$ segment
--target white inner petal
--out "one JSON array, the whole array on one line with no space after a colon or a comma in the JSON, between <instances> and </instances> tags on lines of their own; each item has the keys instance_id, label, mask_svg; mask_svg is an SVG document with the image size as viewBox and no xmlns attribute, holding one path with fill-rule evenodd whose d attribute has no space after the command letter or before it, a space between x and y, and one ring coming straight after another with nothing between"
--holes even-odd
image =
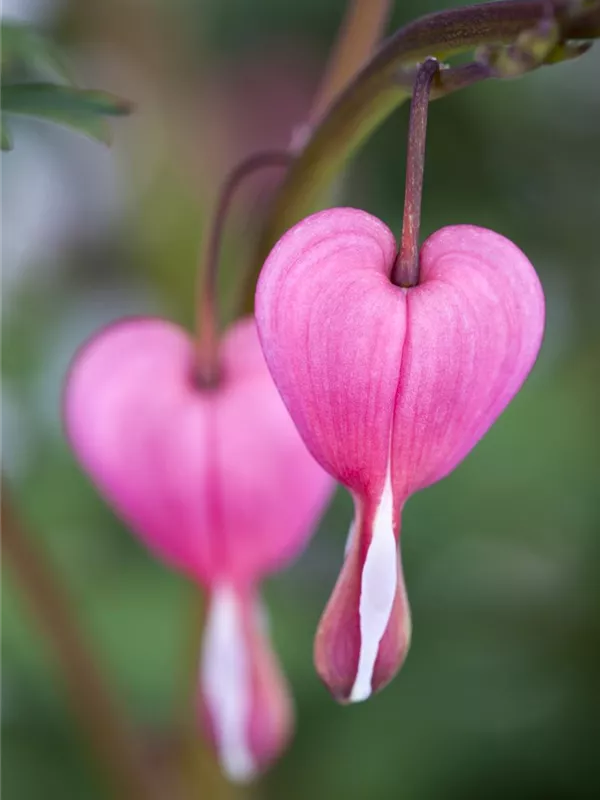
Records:
<instances>
[{"instance_id":1,"label":"white inner petal","mask_svg":"<svg viewBox=\"0 0 600 800\"><path fill-rule=\"evenodd\" d=\"M200 681L214 730L220 759L224 772L233 781L246 781L252 778L257 771L251 751L249 740L249 724L251 709L251 665L245 641L239 601L230 586L224 585L215 590L212 597L205 629L200 670Z\"/></svg>"},{"instance_id":2,"label":"white inner petal","mask_svg":"<svg viewBox=\"0 0 600 800\"><path fill-rule=\"evenodd\" d=\"M382 495L374 517L372 535L362 572L359 606L360 632L360 651L356 677L350 696L352 702L362 701L368 698L372 691L372 679L380 643L390 619L397 587L397 547L393 526L393 497L391 477L391 460L390 458Z\"/></svg>"}]
</instances>

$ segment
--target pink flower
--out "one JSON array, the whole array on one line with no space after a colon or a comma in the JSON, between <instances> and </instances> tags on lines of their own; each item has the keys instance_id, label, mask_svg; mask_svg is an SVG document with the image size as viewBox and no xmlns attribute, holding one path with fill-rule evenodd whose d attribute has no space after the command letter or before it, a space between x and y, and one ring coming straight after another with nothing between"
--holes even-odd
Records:
<instances>
[{"instance_id":1,"label":"pink flower","mask_svg":"<svg viewBox=\"0 0 600 800\"><path fill-rule=\"evenodd\" d=\"M210 596L199 678L199 709L227 774L236 779L248 779L280 753L291 731L291 707L286 686L270 648L257 593L257 582L295 557L307 542L334 484L307 452L271 379L261 352L253 319L236 323L223 338L220 351L221 380L215 388L198 389L193 380L194 350L191 339L178 327L160 319L133 319L120 322L97 335L77 356L68 380L65 402L66 427L72 447L104 497L155 555L206 587Z\"/></svg>"},{"instance_id":2,"label":"pink flower","mask_svg":"<svg viewBox=\"0 0 600 800\"><path fill-rule=\"evenodd\" d=\"M256 299L258 329L267 364L302 437L317 461L351 491L356 506L345 563L316 635L315 652L316 669L336 698L361 701L388 682L401 666L409 646L410 619L397 544L403 505L411 494L434 483L452 471L482 437L522 385L537 356L543 334L545 301L533 266L515 245L496 233L472 226L453 226L438 231L425 242L420 253L420 283L406 290L392 284L390 277L397 250L393 234L381 221L360 210L331 209L306 218L283 236L266 261L259 282Z\"/></svg>"}]
</instances>

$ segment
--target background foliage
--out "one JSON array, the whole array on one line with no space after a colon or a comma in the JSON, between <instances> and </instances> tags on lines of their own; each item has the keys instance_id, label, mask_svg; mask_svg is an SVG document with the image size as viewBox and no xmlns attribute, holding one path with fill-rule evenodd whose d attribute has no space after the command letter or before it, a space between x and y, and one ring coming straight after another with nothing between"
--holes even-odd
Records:
<instances>
[{"instance_id":1,"label":"background foliage","mask_svg":"<svg viewBox=\"0 0 600 800\"><path fill-rule=\"evenodd\" d=\"M597 89L600 47L578 60L538 71L518 81L488 82L442 100L431 107L422 234L463 221L491 227L518 242L539 270L548 301L547 335L538 365L525 388L486 438L450 478L410 500L403 522L403 555L414 625L413 647L399 679L367 704L342 709L331 701L312 670L312 636L339 567L351 511L348 497L340 491L303 559L267 586L274 636L296 696L298 727L292 749L251 793L256 798L451 800L455 798L586 798L600 795L597 747L600 730L600 482L598 262L600 95ZM42 122L14 119L15 150L3 158L4 275L3 388L3 457L27 520L69 587L75 608L124 701L159 755L166 750L187 688L195 602L192 588L151 559L101 501L67 450L60 424L60 395L67 365L81 342L101 325L123 314L160 313L190 325L197 252L218 186L229 166L254 148L288 144L291 130L302 122L345 2L208 1L68 0L26 5L63 48L82 84L134 100L136 114L113 125L113 150ZM106 791L67 708L60 678L8 575L3 585L3 787L7 800L106 797ZM337 188L338 200L373 211L398 231L402 211L405 134L408 112L405 106L370 140ZM255 181L236 207L225 252L223 295L228 310L254 241L253 224L275 182L273 176ZM445 4L439 0L407 0L397 5L391 28Z\"/></svg>"}]
</instances>

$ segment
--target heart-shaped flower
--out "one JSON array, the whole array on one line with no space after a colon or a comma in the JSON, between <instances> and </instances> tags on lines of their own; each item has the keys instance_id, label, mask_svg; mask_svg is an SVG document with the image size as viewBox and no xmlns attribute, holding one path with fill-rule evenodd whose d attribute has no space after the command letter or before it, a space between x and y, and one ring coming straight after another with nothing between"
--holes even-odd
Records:
<instances>
[{"instance_id":1,"label":"heart-shaped flower","mask_svg":"<svg viewBox=\"0 0 600 800\"><path fill-rule=\"evenodd\" d=\"M397 545L402 507L410 495L447 475L474 447L519 389L535 361L543 335L544 301L540 283L530 262L514 244L492 231L465 225L442 228L425 242L420 252L420 281L414 288L399 288L390 279L397 252L394 236L383 222L358 209L336 208L312 215L287 232L271 252L261 273L256 298L257 325L268 367L302 436L316 460L354 495L355 514L345 563L316 635L315 659L318 672L335 696L343 700L362 700L389 681L401 665L409 645L410 621Z\"/></svg>"},{"instance_id":2,"label":"heart-shaped flower","mask_svg":"<svg viewBox=\"0 0 600 800\"><path fill-rule=\"evenodd\" d=\"M210 596L200 673L199 706L227 774L234 778L247 779L279 754L291 730L291 708L286 687L269 646L258 602L256 585L264 576L289 562L304 547L331 493L333 482L306 450L266 368L253 320L240 321L230 329L220 344L220 381L212 388L199 388L194 379L194 347L191 339L175 325L159 319L131 319L115 324L96 336L77 356L68 380L65 399L65 424L73 449L102 494L138 536L160 558L206 587Z\"/></svg>"}]
</instances>

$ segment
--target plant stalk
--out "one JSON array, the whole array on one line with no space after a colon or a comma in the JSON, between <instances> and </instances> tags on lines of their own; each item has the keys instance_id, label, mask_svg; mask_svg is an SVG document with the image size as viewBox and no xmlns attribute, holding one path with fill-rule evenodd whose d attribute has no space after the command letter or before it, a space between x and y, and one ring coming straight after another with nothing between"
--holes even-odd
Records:
<instances>
[{"instance_id":1,"label":"plant stalk","mask_svg":"<svg viewBox=\"0 0 600 800\"><path fill-rule=\"evenodd\" d=\"M65 684L71 705L111 783L116 796L125 800L157 800L171 793L160 793L155 777L146 769L140 744L136 739L129 721L125 718L104 677L73 612L74 606L39 546L34 543L19 519L10 500L7 486L3 480L1 506L3 552L7 565L33 616L54 652L65 679Z\"/></svg>"},{"instance_id":2,"label":"plant stalk","mask_svg":"<svg viewBox=\"0 0 600 800\"><path fill-rule=\"evenodd\" d=\"M200 388L212 388L218 384L220 376L218 349L220 327L218 317L217 284L220 251L227 214L237 189L249 175L268 167L288 167L293 160L293 155L285 151L273 151L258 152L238 164L228 176L221 190L210 230L206 252L200 261L201 266L198 283L197 322L196 380Z\"/></svg>"},{"instance_id":3,"label":"plant stalk","mask_svg":"<svg viewBox=\"0 0 600 800\"><path fill-rule=\"evenodd\" d=\"M434 58L427 58L418 69L415 81L410 111L407 152L406 177L403 222L400 249L391 273L391 280L395 285L406 288L417 286L419 279L419 239L425 155L427 123L430 91L433 78L439 71L439 62Z\"/></svg>"},{"instance_id":4,"label":"plant stalk","mask_svg":"<svg viewBox=\"0 0 600 800\"><path fill-rule=\"evenodd\" d=\"M560 42L591 39L600 37L600 2L582 3L577 0L499 0L495 2L447 10L425 16L406 25L389 38L331 105L311 133L285 178L266 221L256 252L253 269L255 279L273 245L287 229L318 207L325 191L348 158L390 114L396 108L411 96L413 84L405 79L415 65L430 55L441 59L486 45L515 45L520 36L550 19L557 23ZM432 99L436 99L476 81L495 76L486 66L473 62L468 69L442 70L438 90L432 92ZM246 301L247 311L253 308L253 293L249 292ZM548 58L548 64L557 59Z\"/></svg>"},{"instance_id":5,"label":"plant stalk","mask_svg":"<svg viewBox=\"0 0 600 800\"><path fill-rule=\"evenodd\" d=\"M348 85L362 66L369 60L375 47L378 43L389 17L391 0L352 0L349 4L318 91L312 106L308 126L314 125L328 109L331 104Z\"/></svg>"}]
</instances>

